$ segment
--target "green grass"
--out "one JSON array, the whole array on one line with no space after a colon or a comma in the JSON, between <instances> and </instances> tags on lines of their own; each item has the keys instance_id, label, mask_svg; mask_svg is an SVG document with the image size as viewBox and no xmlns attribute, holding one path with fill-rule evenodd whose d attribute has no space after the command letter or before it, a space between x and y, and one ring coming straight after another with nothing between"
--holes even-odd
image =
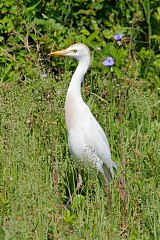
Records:
<instances>
[{"instance_id":1,"label":"green grass","mask_svg":"<svg viewBox=\"0 0 160 240\"><path fill-rule=\"evenodd\" d=\"M84 84L83 92L84 98L90 105L92 111L106 132L111 146L113 159L118 163L118 169L115 173L115 179L111 186L111 207L108 206L107 197L104 190L106 186L99 176L84 174L83 188L75 196L68 210L64 206L69 194L75 188L74 183L76 172L71 160L68 149L64 119L64 101L69 81L69 77L56 81L49 77L44 80L38 77L19 85L12 84L2 86L0 93L1 122L0 131L1 138L0 151L0 221L1 225L0 232L0 239L39 239L75 239L99 239L159 239L160 229L160 203L159 176L160 172L159 155L159 135L160 125L158 117L158 109L159 102L157 94L146 92L136 86L120 90L116 83L108 79L107 86L103 86L102 76L94 83L100 86L94 89L92 79L88 76L88 86L91 81L90 93ZM120 179L122 168L122 158L126 160L125 175L126 206L124 207L120 192ZM58 184L54 183L55 171L53 161L58 172ZM123 139L119 134L123 131ZM119 100L119 90L122 94Z\"/></svg>"}]
</instances>

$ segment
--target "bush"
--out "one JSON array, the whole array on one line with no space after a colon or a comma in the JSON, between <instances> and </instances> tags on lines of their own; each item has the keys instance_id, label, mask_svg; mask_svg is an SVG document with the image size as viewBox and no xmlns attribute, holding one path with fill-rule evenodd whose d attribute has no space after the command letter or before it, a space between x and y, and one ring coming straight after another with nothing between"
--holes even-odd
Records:
<instances>
[{"instance_id":1,"label":"bush","mask_svg":"<svg viewBox=\"0 0 160 240\"><path fill-rule=\"evenodd\" d=\"M117 72L123 76L124 72L120 70L128 64L127 68L137 67L139 79L143 79L147 80L147 85L150 89L154 89L159 86L160 68L160 56L159 52L160 34L159 26L160 22L159 11L160 13L159 1L150 1L145 0L140 2L112 1L99 0L95 1L77 0L73 2L67 1L56 2L54 1L20 1L16 2L12 0L6 2L3 0L0 5L1 14L0 25L0 32L1 50L0 54L1 68L1 82L21 81L36 74L35 73L50 69L49 58L45 55L49 53L51 48L63 48L68 46L74 42L83 42L87 44L94 50L101 47L104 58L110 55L116 56L116 60ZM125 33L123 47L118 52L112 37L116 33ZM97 63L101 57L97 55L93 63L93 67L97 68ZM52 66L57 65L53 61Z\"/></svg>"}]
</instances>

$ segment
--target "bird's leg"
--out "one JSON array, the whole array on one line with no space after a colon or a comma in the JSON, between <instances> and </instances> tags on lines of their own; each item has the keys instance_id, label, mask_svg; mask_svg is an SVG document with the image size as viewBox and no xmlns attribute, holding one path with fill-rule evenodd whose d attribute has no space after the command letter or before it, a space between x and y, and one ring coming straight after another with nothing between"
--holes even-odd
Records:
<instances>
[{"instance_id":1,"label":"bird's leg","mask_svg":"<svg viewBox=\"0 0 160 240\"><path fill-rule=\"evenodd\" d=\"M78 173L77 184L76 191L78 191L81 187L83 182L82 181L82 177L80 173L80 170L78 168Z\"/></svg>"},{"instance_id":2,"label":"bird's leg","mask_svg":"<svg viewBox=\"0 0 160 240\"><path fill-rule=\"evenodd\" d=\"M75 190L76 191L72 193L72 194L65 205L66 207L67 209L72 200L75 193L80 189L83 184L82 179L82 177L80 173L80 170L78 169L77 185Z\"/></svg>"},{"instance_id":3,"label":"bird's leg","mask_svg":"<svg viewBox=\"0 0 160 240\"><path fill-rule=\"evenodd\" d=\"M110 185L108 181L104 175L104 178L106 183L105 192L107 195L107 203L108 201L110 208L111 206L111 196L110 189Z\"/></svg>"}]
</instances>

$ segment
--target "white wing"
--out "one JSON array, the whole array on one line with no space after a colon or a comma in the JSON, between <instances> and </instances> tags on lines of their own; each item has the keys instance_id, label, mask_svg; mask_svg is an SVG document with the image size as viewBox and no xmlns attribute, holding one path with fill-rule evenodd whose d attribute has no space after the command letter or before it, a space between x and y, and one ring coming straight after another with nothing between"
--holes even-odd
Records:
<instances>
[{"instance_id":1,"label":"white wing","mask_svg":"<svg viewBox=\"0 0 160 240\"><path fill-rule=\"evenodd\" d=\"M75 115L73 120L76 122L76 126L74 123L74 128L69 129L68 133L70 134L68 136L70 148L73 155L77 157L81 158L85 151L91 158L92 158L96 156L98 161L101 160L101 168L109 181L114 177L113 168L117 166L116 165L112 160L109 146L108 141L105 134L103 130L90 111L90 110L87 105L83 106L83 111L78 110L77 113L79 115ZM90 151L86 151L86 147L91 150Z\"/></svg>"}]
</instances>

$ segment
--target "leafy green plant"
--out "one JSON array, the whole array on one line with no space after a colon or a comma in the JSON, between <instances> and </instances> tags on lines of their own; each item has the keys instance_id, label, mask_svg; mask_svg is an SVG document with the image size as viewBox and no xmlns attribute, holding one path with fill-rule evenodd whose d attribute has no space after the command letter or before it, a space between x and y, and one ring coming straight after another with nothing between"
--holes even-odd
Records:
<instances>
[{"instance_id":1,"label":"leafy green plant","mask_svg":"<svg viewBox=\"0 0 160 240\"><path fill-rule=\"evenodd\" d=\"M158 1L153 1L127 2L123 1L119 2L110 2L108 5L104 0L90 1L81 1L77 0L73 3L70 1L61 1L61 3L56 3L52 1L38 1L33 3L21 1L16 3L11 0L7 2L2 1L0 5L1 13L0 26L1 40L0 59L2 63L1 80L3 82L21 81L33 75L35 71L44 72L44 69L48 68L49 63L46 59L46 54L53 48L64 48L72 43L81 41L87 44L94 49L98 48L102 48L105 54L108 51L117 57L116 64L123 59L132 57L133 64L129 61L130 65L138 64L143 66L140 71L140 77L148 82L148 86L152 89L159 87L159 57L158 53L159 49L159 38L160 34L159 30L155 27L159 25L159 10ZM110 41L115 33L121 33L125 33L125 38L127 48L119 50L118 54L115 47ZM152 15L149 14L152 10ZM145 27L147 22L147 28Z\"/></svg>"}]
</instances>

